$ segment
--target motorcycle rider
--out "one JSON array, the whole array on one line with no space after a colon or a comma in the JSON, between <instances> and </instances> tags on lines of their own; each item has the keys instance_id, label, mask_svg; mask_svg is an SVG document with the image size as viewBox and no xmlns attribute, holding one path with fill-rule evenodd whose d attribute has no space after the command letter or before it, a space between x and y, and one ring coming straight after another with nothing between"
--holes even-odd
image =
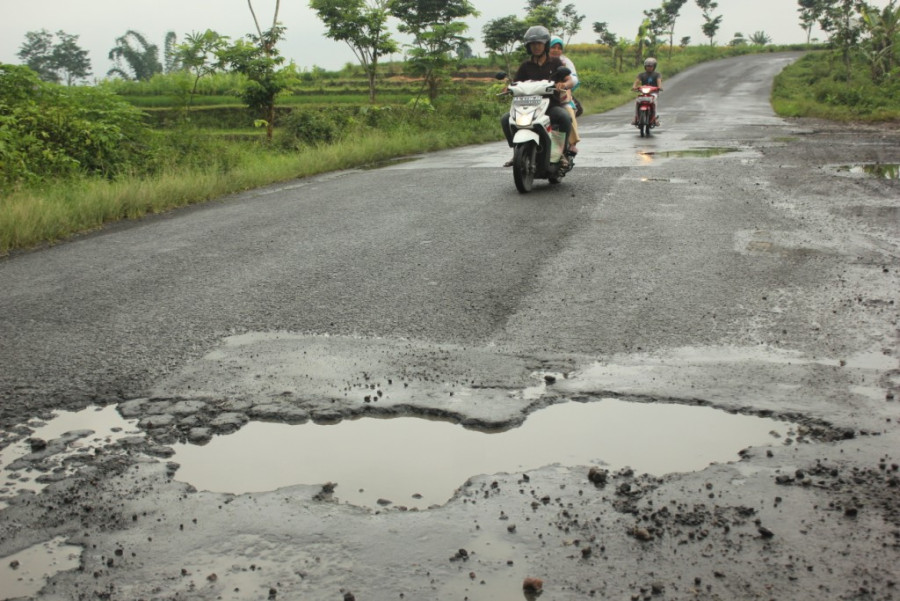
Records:
<instances>
[{"instance_id":1,"label":"motorcycle rider","mask_svg":"<svg viewBox=\"0 0 900 601\"><path fill-rule=\"evenodd\" d=\"M654 57L648 57L644 62L644 71L638 74L637 78L633 84L632 91L638 91L641 86L652 86L657 87L659 91L662 91L662 75L656 69L658 62ZM658 113L658 92L652 94L656 99L656 113L654 116L654 125L659 126ZM637 110L632 125L637 125L638 119Z\"/></svg>"},{"instance_id":2,"label":"motorcycle rider","mask_svg":"<svg viewBox=\"0 0 900 601\"><path fill-rule=\"evenodd\" d=\"M563 54L564 44L562 39L558 37L553 37L550 42L550 47L549 54L551 58L559 58L563 63L563 65L571 71L571 77L574 83L571 90L561 93L561 101L563 106L569 114L571 121L571 128L568 135L569 151L572 155L578 153L577 144L580 140L578 133L575 106L573 99L572 92L580 84L574 63L568 57Z\"/></svg>"},{"instance_id":3,"label":"motorcycle rider","mask_svg":"<svg viewBox=\"0 0 900 601\"><path fill-rule=\"evenodd\" d=\"M550 80L553 73L564 66L561 60L557 58L551 58L549 54L549 43L551 38L548 28L541 26L533 26L526 31L523 42L530 58L521 64L512 80L512 82ZM562 106L557 94L550 99L550 106L547 112L555 129L567 137L571 127L571 120L568 113ZM500 122L509 146L513 146L513 136L509 122L509 112L501 117ZM556 88L560 91L571 90L575 85L571 76L567 76L564 80L556 84ZM511 167L515 161L509 160L503 167Z\"/></svg>"}]
</instances>

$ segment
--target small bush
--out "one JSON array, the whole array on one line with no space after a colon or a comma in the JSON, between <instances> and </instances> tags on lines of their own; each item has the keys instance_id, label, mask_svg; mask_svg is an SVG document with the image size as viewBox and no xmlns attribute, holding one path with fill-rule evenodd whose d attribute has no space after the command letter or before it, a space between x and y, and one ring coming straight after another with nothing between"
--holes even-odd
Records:
<instances>
[{"instance_id":1,"label":"small bush","mask_svg":"<svg viewBox=\"0 0 900 601\"><path fill-rule=\"evenodd\" d=\"M294 149L306 146L312 146L331 143L338 141L345 135L346 131L354 125L356 108L352 108L348 110L340 107L331 107L323 109L295 109L282 119L280 126L280 143L282 147Z\"/></svg>"},{"instance_id":2,"label":"small bush","mask_svg":"<svg viewBox=\"0 0 900 601\"><path fill-rule=\"evenodd\" d=\"M99 175L107 178L132 170L144 162L150 149L150 133L144 124L141 112L112 94L100 89L89 87L67 87L40 81L35 73L26 67L0 64L0 188L81 175Z\"/></svg>"}]
</instances>

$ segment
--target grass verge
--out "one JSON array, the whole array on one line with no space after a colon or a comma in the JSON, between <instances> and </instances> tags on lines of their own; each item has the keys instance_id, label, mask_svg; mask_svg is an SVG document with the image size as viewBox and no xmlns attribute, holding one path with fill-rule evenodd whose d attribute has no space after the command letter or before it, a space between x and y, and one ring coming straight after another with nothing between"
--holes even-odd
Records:
<instances>
[{"instance_id":1,"label":"grass verge","mask_svg":"<svg viewBox=\"0 0 900 601\"><path fill-rule=\"evenodd\" d=\"M881 84L873 83L868 66L861 60L854 62L848 79L846 70L834 53L821 51L808 54L785 69L775 79L771 98L773 107L777 114L784 117L797 117L818 118L842 122L877 122L900 121L900 84L894 79L888 79Z\"/></svg>"},{"instance_id":2,"label":"grass verge","mask_svg":"<svg viewBox=\"0 0 900 601\"><path fill-rule=\"evenodd\" d=\"M360 133L330 144L287 152L257 144L224 140L219 143L228 148L230 166L225 169L220 165L176 168L171 167L159 175L148 177L127 177L114 181L91 178L59 182L32 189L14 191L0 198L0 254L61 240L76 234L97 229L108 223L124 219L135 219L270 184L337 170L357 167L402 156L500 139L495 122L485 118L481 126L426 135L414 129Z\"/></svg>"}]
</instances>

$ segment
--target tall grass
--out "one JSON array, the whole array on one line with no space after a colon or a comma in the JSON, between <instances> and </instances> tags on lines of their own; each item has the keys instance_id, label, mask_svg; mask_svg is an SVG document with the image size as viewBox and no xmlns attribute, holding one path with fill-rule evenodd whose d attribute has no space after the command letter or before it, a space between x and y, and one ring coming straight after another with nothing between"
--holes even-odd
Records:
<instances>
[{"instance_id":1,"label":"tall grass","mask_svg":"<svg viewBox=\"0 0 900 601\"><path fill-rule=\"evenodd\" d=\"M290 153L265 144L216 140L215 147L224 159L207 164L181 164L174 160L153 176L123 177L113 181L93 178L60 181L37 188L16 190L0 198L0 254L64 239L74 234L97 229L108 223L124 219L135 219L277 182L306 177L330 171L363 166L402 156L499 138L494 118L485 118L470 128L452 127L436 129L423 136L422 124L383 130L361 129L331 144L305 147Z\"/></svg>"},{"instance_id":2,"label":"tall grass","mask_svg":"<svg viewBox=\"0 0 900 601\"><path fill-rule=\"evenodd\" d=\"M817 52L808 55L787 68L775 78L772 95L773 108L780 115L788 117L812 117L844 122L856 121L869 122L900 121L900 83L894 78L887 78L884 82L878 83L872 81L868 67L861 58L856 63L848 81L845 69L835 64L833 54L826 52Z\"/></svg>"}]
</instances>

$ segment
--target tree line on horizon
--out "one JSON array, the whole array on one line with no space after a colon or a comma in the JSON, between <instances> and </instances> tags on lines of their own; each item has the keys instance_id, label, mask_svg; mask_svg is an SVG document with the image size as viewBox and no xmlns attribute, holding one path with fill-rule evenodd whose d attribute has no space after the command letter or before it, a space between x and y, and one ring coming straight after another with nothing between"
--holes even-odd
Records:
<instances>
[{"instance_id":1,"label":"tree line on horizon","mask_svg":"<svg viewBox=\"0 0 900 601\"><path fill-rule=\"evenodd\" d=\"M398 30L413 40L406 46L404 69L411 75L422 79L429 98L434 100L442 83L458 68L461 60L473 57L465 19L479 14L471 0L309 0L309 5L326 27L325 36L349 45L368 80L370 103L376 101L379 60L401 49L388 27L388 18L398 19ZM277 47L287 30L278 19L280 0L276 4L270 27L261 27L251 0L247 1L256 31L236 41L211 30L188 33L180 43L174 31L166 34L163 50L134 29L117 38L107 57L114 62L106 77L145 81L157 74L188 71L194 76L194 92L201 77L219 71L235 71L248 77L242 99L271 123L276 95L289 87L296 74L296 65L285 65ZM892 0L882 10L863 0L797 0L800 27L807 32L807 44L817 23L849 72L851 50L862 49L870 65L873 79L885 78L896 66L895 44L900 30L900 10ZM491 20L482 29L484 46L511 71L513 61L522 58L521 38L527 27L540 23L568 42L579 32L586 17L573 3L563 4L563 0L525 0L524 17L511 15ZM675 45L675 28L682 9L691 0L662 0L659 7L644 11L634 37L613 34L604 21L592 23L597 43L609 47L620 71L629 54L636 64L667 44L670 54ZM78 46L78 36L59 31L54 34L45 30L28 32L17 56L45 81L73 85L92 75L88 53ZM702 30L712 47L723 22L716 0L693 0L703 16ZM737 32L728 45L767 44L772 40L761 30L747 37ZM677 45L688 46L691 38L683 36Z\"/></svg>"}]
</instances>

